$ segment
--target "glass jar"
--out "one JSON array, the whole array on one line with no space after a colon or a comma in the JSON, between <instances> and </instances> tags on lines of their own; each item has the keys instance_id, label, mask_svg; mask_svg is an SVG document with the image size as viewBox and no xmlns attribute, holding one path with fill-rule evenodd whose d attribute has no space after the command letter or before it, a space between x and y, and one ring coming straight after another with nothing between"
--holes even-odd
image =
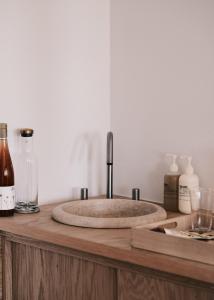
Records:
<instances>
[{"instance_id":1,"label":"glass jar","mask_svg":"<svg viewBox=\"0 0 214 300\"><path fill-rule=\"evenodd\" d=\"M33 151L33 133L34 133L33 129L24 128L20 130L21 147L21 151L18 157L17 167L16 186L16 204L15 211L19 213L32 213L39 212L38 201L38 168L37 159Z\"/></svg>"}]
</instances>

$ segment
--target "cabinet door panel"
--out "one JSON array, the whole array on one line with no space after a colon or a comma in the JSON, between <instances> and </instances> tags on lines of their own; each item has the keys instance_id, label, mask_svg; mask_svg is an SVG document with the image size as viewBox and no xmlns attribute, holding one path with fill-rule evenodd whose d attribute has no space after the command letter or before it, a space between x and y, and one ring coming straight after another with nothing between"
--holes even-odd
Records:
<instances>
[{"instance_id":1,"label":"cabinet door panel","mask_svg":"<svg viewBox=\"0 0 214 300\"><path fill-rule=\"evenodd\" d=\"M14 300L67 300L116 300L116 271L112 268L106 267L77 258L39 249L31 246L13 243L12 250L12 291Z\"/></svg>"},{"instance_id":2,"label":"cabinet door panel","mask_svg":"<svg viewBox=\"0 0 214 300\"><path fill-rule=\"evenodd\" d=\"M150 276L133 272L118 270L118 300L180 300L214 300L214 294L209 291L200 288L196 286L195 288L191 287L184 286L168 281L164 279L151 277Z\"/></svg>"},{"instance_id":3,"label":"cabinet door panel","mask_svg":"<svg viewBox=\"0 0 214 300\"><path fill-rule=\"evenodd\" d=\"M3 280L2 275L2 266L3 268L2 259L2 239L0 236L0 300L2 299L2 284Z\"/></svg>"},{"instance_id":4,"label":"cabinet door panel","mask_svg":"<svg viewBox=\"0 0 214 300\"><path fill-rule=\"evenodd\" d=\"M93 263L85 261L83 263L83 274L87 275L83 277L83 282L84 289L83 292L83 300L95 300L93 299L102 300L116 300L117 298L117 280L116 271L113 269L108 267L104 267L98 264Z\"/></svg>"}]
</instances>

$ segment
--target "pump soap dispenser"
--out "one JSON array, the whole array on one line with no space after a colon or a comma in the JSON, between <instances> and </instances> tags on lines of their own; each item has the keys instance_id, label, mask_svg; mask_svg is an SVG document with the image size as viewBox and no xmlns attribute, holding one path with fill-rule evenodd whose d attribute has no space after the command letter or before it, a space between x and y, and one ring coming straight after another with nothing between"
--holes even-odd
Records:
<instances>
[{"instance_id":1,"label":"pump soap dispenser","mask_svg":"<svg viewBox=\"0 0 214 300\"><path fill-rule=\"evenodd\" d=\"M190 156L182 156L179 158L183 159L187 159L187 166L184 174L180 176L179 183L179 211L186 214L191 214L191 207L190 190L193 189L199 189L199 180L198 175L194 174L194 170L191 163L192 161L192 157Z\"/></svg>"},{"instance_id":2,"label":"pump soap dispenser","mask_svg":"<svg viewBox=\"0 0 214 300\"><path fill-rule=\"evenodd\" d=\"M178 172L178 166L176 162L177 156L178 155L172 154L166 154L166 157L170 157L172 160L172 162L170 166L169 171L164 177L164 208L169 211L171 211L178 212L178 208L179 190L179 179L180 175Z\"/></svg>"}]
</instances>

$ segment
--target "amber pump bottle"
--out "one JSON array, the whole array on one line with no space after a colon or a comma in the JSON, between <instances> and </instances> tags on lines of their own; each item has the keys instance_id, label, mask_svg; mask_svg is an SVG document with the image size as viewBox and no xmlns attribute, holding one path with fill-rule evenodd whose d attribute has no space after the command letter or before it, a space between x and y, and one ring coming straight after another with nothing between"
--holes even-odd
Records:
<instances>
[{"instance_id":1,"label":"amber pump bottle","mask_svg":"<svg viewBox=\"0 0 214 300\"><path fill-rule=\"evenodd\" d=\"M14 177L14 174L12 162L8 146L7 137L7 124L3 123L0 123L0 217L5 217L14 215L15 199Z\"/></svg>"},{"instance_id":2,"label":"amber pump bottle","mask_svg":"<svg viewBox=\"0 0 214 300\"><path fill-rule=\"evenodd\" d=\"M172 159L172 163L170 166L169 172L164 176L164 208L169 211L179 212L178 211L179 189L179 181L180 175L178 172L178 166L176 162L176 160L177 156L174 154L166 154L166 156Z\"/></svg>"}]
</instances>

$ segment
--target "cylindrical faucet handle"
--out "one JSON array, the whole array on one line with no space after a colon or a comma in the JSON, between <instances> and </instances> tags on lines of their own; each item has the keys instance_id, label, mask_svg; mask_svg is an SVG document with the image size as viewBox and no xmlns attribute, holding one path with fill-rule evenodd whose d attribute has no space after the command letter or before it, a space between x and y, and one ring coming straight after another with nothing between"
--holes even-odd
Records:
<instances>
[{"instance_id":1,"label":"cylindrical faucet handle","mask_svg":"<svg viewBox=\"0 0 214 300\"><path fill-rule=\"evenodd\" d=\"M132 191L132 199L135 200L140 200L140 189L138 188L133 188Z\"/></svg>"},{"instance_id":2,"label":"cylindrical faucet handle","mask_svg":"<svg viewBox=\"0 0 214 300\"><path fill-rule=\"evenodd\" d=\"M87 200L88 198L88 188L81 188L80 195L80 199L83 200Z\"/></svg>"},{"instance_id":3,"label":"cylindrical faucet handle","mask_svg":"<svg viewBox=\"0 0 214 300\"><path fill-rule=\"evenodd\" d=\"M112 132L108 132L107 137L107 164L113 164L113 134Z\"/></svg>"}]
</instances>

